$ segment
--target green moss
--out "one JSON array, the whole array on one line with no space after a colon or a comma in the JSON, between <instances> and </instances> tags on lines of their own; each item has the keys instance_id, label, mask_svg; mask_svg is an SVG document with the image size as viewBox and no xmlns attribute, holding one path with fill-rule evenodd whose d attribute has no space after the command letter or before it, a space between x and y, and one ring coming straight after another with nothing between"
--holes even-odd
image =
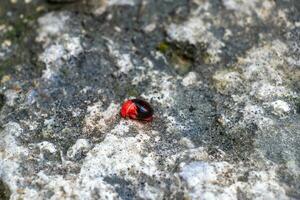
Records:
<instances>
[{"instance_id":1,"label":"green moss","mask_svg":"<svg viewBox=\"0 0 300 200\"><path fill-rule=\"evenodd\" d=\"M28 28L27 23L24 22L23 19L19 19L14 22L15 23L10 24L12 28L5 33L4 38L4 39L8 39L12 41L13 42L20 42L23 38L25 34L26 33L28 32Z\"/></svg>"},{"instance_id":2,"label":"green moss","mask_svg":"<svg viewBox=\"0 0 300 200\"><path fill-rule=\"evenodd\" d=\"M8 71L12 69L12 66L14 66L13 60L11 59L6 59L8 60L4 60L0 65L0 78L8 73Z\"/></svg>"},{"instance_id":3,"label":"green moss","mask_svg":"<svg viewBox=\"0 0 300 200\"><path fill-rule=\"evenodd\" d=\"M126 90L127 96L131 96L135 97L139 96L139 91L134 87L130 85L131 86L127 86Z\"/></svg>"},{"instance_id":4,"label":"green moss","mask_svg":"<svg viewBox=\"0 0 300 200\"><path fill-rule=\"evenodd\" d=\"M8 74L10 72L14 73L14 67L19 64L28 63L36 66L36 72L39 73L45 68L44 64L40 63L36 57L36 55L32 54L32 49L37 48L38 44L33 46L32 47L33 37L36 33L35 28L34 30L36 19L43 13L34 11L31 13L24 13L24 18L18 18L14 20L6 20L0 19L0 21L5 23L7 27L11 27L1 36L0 41L1 43L5 40L10 40L14 48L14 51L10 58L5 60L0 63L0 79L4 75Z\"/></svg>"},{"instance_id":5,"label":"green moss","mask_svg":"<svg viewBox=\"0 0 300 200\"><path fill-rule=\"evenodd\" d=\"M32 63L33 63L35 67L35 71L39 74L42 74L42 71L46 69L46 67L45 62L44 64L41 60L40 62L37 58L33 58L35 59L32 59Z\"/></svg>"},{"instance_id":6,"label":"green moss","mask_svg":"<svg viewBox=\"0 0 300 200\"><path fill-rule=\"evenodd\" d=\"M193 48L189 48L181 43L172 43L164 41L160 42L157 46L157 50L164 54L168 59L175 70L178 74L183 75L189 72L191 69L193 61Z\"/></svg>"},{"instance_id":7,"label":"green moss","mask_svg":"<svg viewBox=\"0 0 300 200\"><path fill-rule=\"evenodd\" d=\"M69 72L67 68L61 68L60 71L63 76L66 77L68 76Z\"/></svg>"},{"instance_id":8,"label":"green moss","mask_svg":"<svg viewBox=\"0 0 300 200\"><path fill-rule=\"evenodd\" d=\"M157 49L159 51L164 54L166 54L170 49L170 45L166 42L162 42L158 44Z\"/></svg>"},{"instance_id":9,"label":"green moss","mask_svg":"<svg viewBox=\"0 0 300 200\"><path fill-rule=\"evenodd\" d=\"M120 85L116 80L113 85L113 89L116 94L119 94L120 92Z\"/></svg>"},{"instance_id":10,"label":"green moss","mask_svg":"<svg viewBox=\"0 0 300 200\"><path fill-rule=\"evenodd\" d=\"M203 52L201 55L201 57L204 63L207 64L211 63L211 55L207 52Z\"/></svg>"},{"instance_id":11,"label":"green moss","mask_svg":"<svg viewBox=\"0 0 300 200\"><path fill-rule=\"evenodd\" d=\"M131 97L129 96L136 97L140 95L140 94L139 90L133 85L129 83L127 84L121 85L120 83L116 82L115 82L113 86L113 89L116 94L120 96Z\"/></svg>"},{"instance_id":12,"label":"green moss","mask_svg":"<svg viewBox=\"0 0 300 200\"><path fill-rule=\"evenodd\" d=\"M188 58L182 55L173 53L171 57L171 61L173 65L173 66L178 74L182 75L187 74L190 70L191 72L192 65L192 61Z\"/></svg>"},{"instance_id":13,"label":"green moss","mask_svg":"<svg viewBox=\"0 0 300 200\"><path fill-rule=\"evenodd\" d=\"M41 11L36 11L34 7L33 6L33 10L29 9L24 11L26 12L22 12L23 17L22 18L18 17L8 20L5 18L0 18L1 23L6 24L12 28L5 33L4 38L4 39L8 39L12 41L13 42L20 42L26 36L34 31L33 27L32 26L37 20L41 15L45 13L45 10Z\"/></svg>"},{"instance_id":14,"label":"green moss","mask_svg":"<svg viewBox=\"0 0 300 200\"><path fill-rule=\"evenodd\" d=\"M189 42L172 42L162 41L157 45L156 49L160 52L164 54L169 61L171 65L175 70L178 74L183 75L187 73L192 70L194 64L203 63L207 64L210 63L211 57L211 55L206 51L207 47L208 46L204 43L197 43L196 45L188 43Z\"/></svg>"},{"instance_id":15,"label":"green moss","mask_svg":"<svg viewBox=\"0 0 300 200\"><path fill-rule=\"evenodd\" d=\"M8 186L1 180L0 181L0 199L3 200L9 200L10 198L11 193Z\"/></svg>"}]
</instances>

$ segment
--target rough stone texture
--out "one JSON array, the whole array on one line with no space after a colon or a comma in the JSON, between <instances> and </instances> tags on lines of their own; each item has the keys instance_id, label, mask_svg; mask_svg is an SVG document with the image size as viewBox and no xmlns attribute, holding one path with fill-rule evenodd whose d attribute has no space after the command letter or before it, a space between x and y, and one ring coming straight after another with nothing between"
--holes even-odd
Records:
<instances>
[{"instance_id":1,"label":"rough stone texture","mask_svg":"<svg viewBox=\"0 0 300 200\"><path fill-rule=\"evenodd\" d=\"M145 1L139 0L93 0L51 4L41 0L21 1L10 0L0 5L0 74L1 78L0 97L0 137L0 199L9 199L176 199L300 199L300 2L296 0L222 0L218 1L198 0ZM120 119L119 110L123 100L138 96L150 102L156 112L152 124Z\"/></svg>"}]
</instances>

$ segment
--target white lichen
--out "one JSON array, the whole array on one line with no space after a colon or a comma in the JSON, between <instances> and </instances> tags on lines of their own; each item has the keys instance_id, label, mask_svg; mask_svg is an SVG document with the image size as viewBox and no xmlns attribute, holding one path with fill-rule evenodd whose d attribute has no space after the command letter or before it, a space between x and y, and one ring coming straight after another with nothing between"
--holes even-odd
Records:
<instances>
[{"instance_id":1,"label":"white lichen","mask_svg":"<svg viewBox=\"0 0 300 200\"><path fill-rule=\"evenodd\" d=\"M38 35L36 39L36 41L41 42L43 42L47 44L49 43L48 38L61 35L65 30L66 26L66 22L70 19L70 16L68 14L61 12L59 13L51 12L43 16L38 19L39 26Z\"/></svg>"},{"instance_id":2,"label":"white lichen","mask_svg":"<svg viewBox=\"0 0 300 200\"><path fill-rule=\"evenodd\" d=\"M103 105L101 101L95 103L87 108L87 113L84 121L85 123L83 130L86 133L92 133L93 130L104 131L109 125L112 121L111 120L115 118L118 114L120 105L112 102L106 110L103 109Z\"/></svg>"},{"instance_id":3,"label":"white lichen","mask_svg":"<svg viewBox=\"0 0 300 200\"><path fill-rule=\"evenodd\" d=\"M42 141L44 142L41 142L35 145L39 148L40 152L40 156L42 160L44 158L44 154L47 153L53 154L57 152L55 145L53 143L46 141Z\"/></svg>"},{"instance_id":4,"label":"white lichen","mask_svg":"<svg viewBox=\"0 0 300 200\"><path fill-rule=\"evenodd\" d=\"M107 2L109 6L116 5L127 5L134 6L135 4L135 0L107 0Z\"/></svg>"},{"instance_id":5,"label":"white lichen","mask_svg":"<svg viewBox=\"0 0 300 200\"><path fill-rule=\"evenodd\" d=\"M65 34L59 38L60 44L55 43L47 47L43 53L39 56L40 61L44 62L46 64L46 68L43 72L43 73L42 77L45 79L50 80L59 74L61 69L63 69L66 64L65 63L66 61L72 57L75 57L79 55L83 50L79 37L73 37L68 34Z\"/></svg>"},{"instance_id":6,"label":"white lichen","mask_svg":"<svg viewBox=\"0 0 300 200\"><path fill-rule=\"evenodd\" d=\"M273 102L272 101L271 105L273 109L273 113L279 116L284 116L288 114L291 110L290 105L286 102L281 100L277 100Z\"/></svg>"},{"instance_id":7,"label":"white lichen","mask_svg":"<svg viewBox=\"0 0 300 200\"><path fill-rule=\"evenodd\" d=\"M225 45L222 41L215 37L213 33L209 31L210 27L212 26L211 24L204 21L201 17L196 15L195 17L192 17L187 20L189 21L184 22L181 24L175 24L173 23L168 26L167 29L168 36L173 40L176 41L187 41L192 44L203 43L208 44L207 51L211 56L210 62L214 63L220 60L219 54L221 53L221 48L225 46Z\"/></svg>"},{"instance_id":8,"label":"white lichen","mask_svg":"<svg viewBox=\"0 0 300 200\"><path fill-rule=\"evenodd\" d=\"M226 9L231 10L239 14L245 15L252 16L254 11L262 20L267 19L268 16L270 16L272 9L276 6L274 2L270 1L266 1L254 0L250 1L246 0L222 0L223 4L224 5Z\"/></svg>"},{"instance_id":9,"label":"white lichen","mask_svg":"<svg viewBox=\"0 0 300 200\"><path fill-rule=\"evenodd\" d=\"M15 104L16 99L19 97L19 91L11 89L7 90L4 93L6 100L6 104L9 106L14 106Z\"/></svg>"},{"instance_id":10,"label":"white lichen","mask_svg":"<svg viewBox=\"0 0 300 200\"><path fill-rule=\"evenodd\" d=\"M188 192L186 195L192 199L201 199L205 200L214 199L224 199L233 200L238 199L238 192L242 191L244 196L250 199L271 199L275 198L284 199L289 199L285 193L284 189L278 182L276 175L276 168L271 168L267 170L255 171L251 170L247 172L248 176L248 181L241 181L236 178L246 172L244 167L232 165L226 162L213 162L195 161L190 163L181 163L181 170L179 174L182 179L187 183L188 188Z\"/></svg>"},{"instance_id":11,"label":"white lichen","mask_svg":"<svg viewBox=\"0 0 300 200\"><path fill-rule=\"evenodd\" d=\"M107 40L107 44L109 51L110 54L116 61L117 66L119 69L118 73L125 73L125 74L129 72L130 70L134 69L134 65L132 63L130 54L126 53L121 53L117 46L112 40L108 39Z\"/></svg>"},{"instance_id":12,"label":"white lichen","mask_svg":"<svg viewBox=\"0 0 300 200\"><path fill-rule=\"evenodd\" d=\"M86 139L78 139L74 145L69 148L67 152L67 156L70 158L74 158L76 154L84 152L88 152L88 150L89 150L91 146L88 140Z\"/></svg>"},{"instance_id":13,"label":"white lichen","mask_svg":"<svg viewBox=\"0 0 300 200\"><path fill-rule=\"evenodd\" d=\"M223 175L230 172L232 166L225 162L218 162L210 163L198 161L197 162L193 162L183 166L181 171L179 174L186 182L188 186L189 192L188 196L192 199L201 199L205 200L214 199L236 199L236 190L228 186L226 188L226 179L225 181ZM223 185L223 187L220 186Z\"/></svg>"},{"instance_id":14,"label":"white lichen","mask_svg":"<svg viewBox=\"0 0 300 200\"><path fill-rule=\"evenodd\" d=\"M28 156L28 149L22 146L18 143L16 138L21 135L23 130L18 123L13 122L9 122L9 123L5 125L3 130L0 133L1 138L0 143L0 177L3 182L7 184L11 192L11 199L17 199L19 186L17 185L24 180L23 179L19 168L22 162L22 158Z\"/></svg>"},{"instance_id":15,"label":"white lichen","mask_svg":"<svg viewBox=\"0 0 300 200\"><path fill-rule=\"evenodd\" d=\"M46 68L43 72L42 76L44 79L51 80L59 74L60 70L64 68L68 59L78 56L83 50L80 38L72 34L74 30L69 30L67 24L70 18L69 14L63 12L55 13L57 12L52 12L43 16L38 19L39 27L38 35L36 41L41 42L44 48L44 52L39 55L39 60L46 64Z\"/></svg>"},{"instance_id":16,"label":"white lichen","mask_svg":"<svg viewBox=\"0 0 300 200\"><path fill-rule=\"evenodd\" d=\"M182 85L186 87L191 85L195 85L199 83L197 79L197 74L194 72L189 72L182 80Z\"/></svg>"},{"instance_id":17,"label":"white lichen","mask_svg":"<svg viewBox=\"0 0 300 200\"><path fill-rule=\"evenodd\" d=\"M229 71L223 70L225 71L218 71L213 75L213 79L215 87L217 90L219 92L223 94L227 94L231 93L243 85L243 84L240 73L239 73L235 71Z\"/></svg>"},{"instance_id":18,"label":"white lichen","mask_svg":"<svg viewBox=\"0 0 300 200\"><path fill-rule=\"evenodd\" d=\"M95 146L88 154L82 167L82 171L87 170L89 171L89 177L96 177L100 176L104 177L110 175L121 175L130 179L131 176L130 171L140 171L147 174L151 176L159 172L156 168L155 162L151 161L151 162L145 160L142 155L144 150L143 148L143 144L145 140L150 140L149 136L140 134L134 137L119 138L113 135L107 135L104 141L100 144Z\"/></svg>"}]
</instances>

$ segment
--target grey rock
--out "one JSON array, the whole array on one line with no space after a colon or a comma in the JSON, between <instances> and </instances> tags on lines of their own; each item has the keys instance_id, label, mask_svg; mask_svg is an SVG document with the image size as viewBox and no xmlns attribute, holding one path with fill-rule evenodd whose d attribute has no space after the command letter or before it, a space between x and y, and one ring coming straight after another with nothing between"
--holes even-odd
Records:
<instances>
[{"instance_id":1,"label":"grey rock","mask_svg":"<svg viewBox=\"0 0 300 200\"><path fill-rule=\"evenodd\" d=\"M67 3L79 1L80 0L48 0L48 2L53 3Z\"/></svg>"},{"instance_id":2,"label":"grey rock","mask_svg":"<svg viewBox=\"0 0 300 200\"><path fill-rule=\"evenodd\" d=\"M25 5L17 1L16 5L4 4L5 14L0 14L0 40L0 61L4 66L1 72L0 101L0 198L13 199L300 199L300 84L299 60L300 56L300 6L297 1L227 0L218 1L200 0L187 1L97 0L91 1L78 1L72 4L57 4L60 8L37 1L29 2L24 12L21 8ZM127 99L137 97L147 100L154 108L154 121L146 123L120 118L119 112L122 103ZM11 17L11 21L6 20L7 12Z\"/></svg>"}]
</instances>

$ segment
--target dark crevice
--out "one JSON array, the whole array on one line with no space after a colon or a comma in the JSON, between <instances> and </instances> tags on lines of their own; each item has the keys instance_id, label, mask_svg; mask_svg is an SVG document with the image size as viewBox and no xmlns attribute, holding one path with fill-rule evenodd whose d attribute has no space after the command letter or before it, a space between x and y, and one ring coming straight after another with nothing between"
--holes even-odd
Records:
<instances>
[{"instance_id":1,"label":"dark crevice","mask_svg":"<svg viewBox=\"0 0 300 200\"><path fill-rule=\"evenodd\" d=\"M11 195L11 192L8 186L1 180L0 181L0 200L9 200Z\"/></svg>"},{"instance_id":2,"label":"dark crevice","mask_svg":"<svg viewBox=\"0 0 300 200\"><path fill-rule=\"evenodd\" d=\"M1 93L0 94L0 112L5 103L5 95Z\"/></svg>"}]
</instances>

